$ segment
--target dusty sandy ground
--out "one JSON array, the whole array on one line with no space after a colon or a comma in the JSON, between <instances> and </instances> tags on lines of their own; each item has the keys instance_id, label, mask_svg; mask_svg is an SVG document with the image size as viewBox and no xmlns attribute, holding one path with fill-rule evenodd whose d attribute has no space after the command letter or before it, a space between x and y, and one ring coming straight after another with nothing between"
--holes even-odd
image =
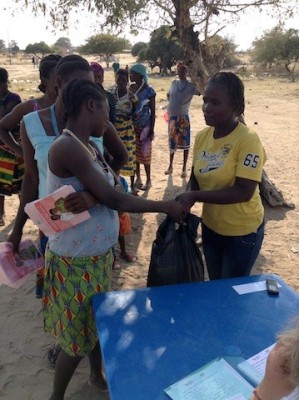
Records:
<instances>
[{"instance_id":1,"label":"dusty sandy ground","mask_svg":"<svg viewBox=\"0 0 299 400\"><path fill-rule=\"evenodd\" d=\"M29 400L48 399L50 395L54 372L48 365L45 353L54 340L43 332L43 327L40 300L35 299L33 276L18 291L4 286L0 287L0 398L4 400ZM283 192L286 198L298 206L299 198L298 182L299 178L298 165L299 83L292 84L281 78L267 78L259 79L253 75L245 79L246 91L246 123L257 130L266 149L268 158L266 170L271 178ZM298 232L298 208L291 210L280 208L271 209L266 206L266 234L264 244L252 274L277 273L291 286L298 291L299 283L298 253L299 249ZM182 165L182 153L176 154L174 172L172 176L165 176L164 171L168 165L167 127L163 117L166 93L172 78L160 78L152 75L149 82L157 91L157 112L156 135L153 146L152 176L153 186L148 193L140 193L144 197L152 199L169 199L183 191L186 184L180 177ZM122 268L114 272L113 281L114 289L138 288L145 287L151 247L158 224L163 220L163 215L132 215L133 230L127 239L128 249L135 252L138 258L136 262L129 264L122 262ZM12 81L12 90L18 91L23 99L28 98L37 86L37 73L29 63L25 65L6 65ZM88 374L88 363L84 360L79 367L67 391L66 399L81 400L88 398L92 400L107 399L107 395L100 394L87 384ZM6 226L0 231L0 240L5 241L12 229L18 205L18 198L14 196L6 199ZM201 98L195 98L191 107L192 137L204 126L201 110ZM36 228L28 221L23 235L36 238ZM110 68L106 74L106 86L112 85L113 77ZM197 205L192 211L200 215L201 206ZM133 61L130 59L121 59L122 66ZM191 157L188 166L190 172Z\"/></svg>"}]
</instances>

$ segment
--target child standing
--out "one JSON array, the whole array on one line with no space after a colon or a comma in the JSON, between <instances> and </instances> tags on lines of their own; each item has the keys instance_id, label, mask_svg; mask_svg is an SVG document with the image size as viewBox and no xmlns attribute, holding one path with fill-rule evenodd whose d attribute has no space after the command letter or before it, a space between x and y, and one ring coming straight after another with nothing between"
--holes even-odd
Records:
<instances>
[{"instance_id":1,"label":"child standing","mask_svg":"<svg viewBox=\"0 0 299 400\"><path fill-rule=\"evenodd\" d=\"M138 212L162 212L168 214L177 221L182 221L186 211L177 201L151 201L119 192L114 188L115 182L114 177L102 156L89 141L90 136L102 136L108 120L108 110L106 98L96 84L84 79L70 81L62 93L66 113L68 117L66 127L63 132L53 143L50 149L47 188L48 194L65 184L72 184L76 191L88 190L94 197L97 203L89 209L92 218L72 228L51 236L46 254L46 273L43 298L45 329L53 333L61 348L56 364L53 392L49 400L63 400L67 386L78 364L84 356L88 354L90 365L90 376L89 383L105 391L107 387L101 372L101 355L94 318L92 314L91 297L98 292L110 290L111 286L112 256L112 248L117 241L119 233L118 217L116 211ZM77 212L83 211L79 206Z\"/></svg>"}]
</instances>

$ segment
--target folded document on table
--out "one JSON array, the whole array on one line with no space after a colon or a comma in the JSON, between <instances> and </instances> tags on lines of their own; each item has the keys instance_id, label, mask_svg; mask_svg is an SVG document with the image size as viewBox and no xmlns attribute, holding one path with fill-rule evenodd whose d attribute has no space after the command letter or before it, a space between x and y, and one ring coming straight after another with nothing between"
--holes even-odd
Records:
<instances>
[{"instance_id":1,"label":"folded document on table","mask_svg":"<svg viewBox=\"0 0 299 400\"><path fill-rule=\"evenodd\" d=\"M242 358L236 357L228 357L229 362L222 358L216 359L165 389L166 394L173 400L250 400L253 390L262 380L265 373L266 363L268 355L275 344L272 345L247 360L235 363ZM292 393L282 400L299 400L299 387Z\"/></svg>"},{"instance_id":2,"label":"folded document on table","mask_svg":"<svg viewBox=\"0 0 299 400\"><path fill-rule=\"evenodd\" d=\"M165 389L166 394L173 400L235 400L246 400L250 398L253 388L228 362L221 358L217 358L205 366L201 368Z\"/></svg>"}]
</instances>

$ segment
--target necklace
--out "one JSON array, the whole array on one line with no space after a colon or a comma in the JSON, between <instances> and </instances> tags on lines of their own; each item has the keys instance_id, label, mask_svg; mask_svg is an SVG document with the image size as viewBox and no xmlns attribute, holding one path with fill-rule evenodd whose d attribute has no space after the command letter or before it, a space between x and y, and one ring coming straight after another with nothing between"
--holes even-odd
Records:
<instances>
[{"instance_id":1,"label":"necklace","mask_svg":"<svg viewBox=\"0 0 299 400\"><path fill-rule=\"evenodd\" d=\"M77 141L88 153L95 162L97 159L97 153L93 146L89 144L86 146L73 132L68 129L63 129L63 133L65 133L67 134Z\"/></svg>"},{"instance_id":2,"label":"necklace","mask_svg":"<svg viewBox=\"0 0 299 400\"><path fill-rule=\"evenodd\" d=\"M125 97L128 93L128 91L126 91L126 93L122 96L120 98L119 93L118 87L115 92L117 100L117 101L121 100L119 99Z\"/></svg>"},{"instance_id":3,"label":"necklace","mask_svg":"<svg viewBox=\"0 0 299 400\"><path fill-rule=\"evenodd\" d=\"M135 95L137 95L141 90L144 86L145 84L144 80L142 80L142 83L139 88L135 91Z\"/></svg>"},{"instance_id":4,"label":"necklace","mask_svg":"<svg viewBox=\"0 0 299 400\"><path fill-rule=\"evenodd\" d=\"M184 86L181 86L182 82L183 81L179 80L178 85L178 92L180 93L185 90L186 86L187 88L188 81L186 81L184 82Z\"/></svg>"}]
</instances>

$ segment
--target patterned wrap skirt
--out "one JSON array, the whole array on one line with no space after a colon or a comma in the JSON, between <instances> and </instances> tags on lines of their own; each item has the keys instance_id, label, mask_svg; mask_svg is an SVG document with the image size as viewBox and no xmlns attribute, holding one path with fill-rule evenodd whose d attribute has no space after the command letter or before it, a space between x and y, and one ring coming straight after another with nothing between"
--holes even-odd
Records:
<instances>
[{"instance_id":1,"label":"patterned wrap skirt","mask_svg":"<svg viewBox=\"0 0 299 400\"><path fill-rule=\"evenodd\" d=\"M5 146L1 145L0 148L0 194L5 195L10 195L19 193L21 189L22 180L24 175L24 163L23 159L12 154L5 150Z\"/></svg>"},{"instance_id":2,"label":"patterned wrap skirt","mask_svg":"<svg viewBox=\"0 0 299 400\"><path fill-rule=\"evenodd\" d=\"M46 266L46 272L43 293L43 304L44 324L45 330L52 333L63 350L69 355L75 357L82 357L89 354L94 348L98 340L97 330L91 304L91 300L92 296L100 292L111 291L111 278L113 257L111 250L104 254L99 256L81 257L72 258L59 256L48 249L45 256Z\"/></svg>"},{"instance_id":3,"label":"patterned wrap skirt","mask_svg":"<svg viewBox=\"0 0 299 400\"><path fill-rule=\"evenodd\" d=\"M116 119L115 126L119 136L126 148L128 153L128 160L124 166L120 169L120 174L126 176L134 176L136 168L136 141L135 132L133 128L132 121L131 119L125 120L119 121L121 120Z\"/></svg>"},{"instance_id":4,"label":"patterned wrap skirt","mask_svg":"<svg viewBox=\"0 0 299 400\"><path fill-rule=\"evenodd\" d=\"M152 142L149 142L149 143L146 154L143 153L142 148L142 143L140 139L140 136L143 130L143 127L135 126L134 127L134 128L136 136L136 160L139 164L150 165L151 163L152 146Z\"/></svg>"},{"instance_id":5,"label":"patterned wrap skirt","mask_svg":"<svg viewBox=\"0 0 299 400\"><path fill-rule=\"evenodd\" d=\"M170 153L174 153L177 150L188 150L190 147L190 121L188 115L183 115L181 116L170 116L168 124L169 144Z\"/></svg>"}]
</instances>

